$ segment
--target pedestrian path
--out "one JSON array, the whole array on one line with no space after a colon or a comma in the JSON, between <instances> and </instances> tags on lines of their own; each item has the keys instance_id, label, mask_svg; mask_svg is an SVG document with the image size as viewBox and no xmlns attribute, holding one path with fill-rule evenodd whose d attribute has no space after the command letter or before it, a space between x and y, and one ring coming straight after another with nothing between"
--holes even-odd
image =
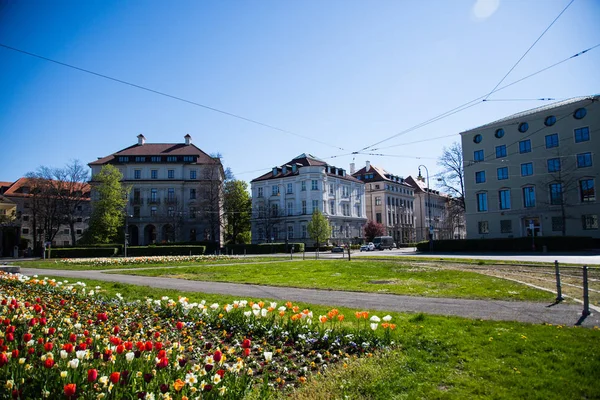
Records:
<instances>
[{"instance_id":1,"label":"pedestrian path","mask_svg":"<svg viewBox=\"0 0 600 400\"><path fill-rule=\"evenodd\" d=\"M593 311L591 315L581 321L582 306L560 303L555 305L533 302L520 302L489 300L473 300L446 298L435 298L372 293L309 289L215 282L195 281L190 280L115 274L107 274L97 271L77 271L22 268L21 273L30 276L36 275L40 277L49 276L77 279L91 279L192 292L229 295L244 298L285 301L303 302L322 305L341 306L358 309L403 312L420 312L439 315L464 317L474 319L523 322L532 323L546 323L558 325L574 325L580 321L582 326L587 327L600 326L600 313Z\"/></svg>"}]
</instances>

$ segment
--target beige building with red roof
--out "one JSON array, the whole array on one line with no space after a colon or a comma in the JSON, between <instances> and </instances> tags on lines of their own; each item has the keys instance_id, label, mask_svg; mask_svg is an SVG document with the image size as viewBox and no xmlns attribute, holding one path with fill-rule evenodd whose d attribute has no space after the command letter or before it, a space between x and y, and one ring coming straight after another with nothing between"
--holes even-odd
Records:
<instances>
[{"instance_id":1,"label":"beige building with red roof","mask_svg":"<svg viewBox=\"0 0 600 400\"><path fill-rule=\"evenodd\" d=\"M330 165L310 154L302 154L289 162L277 167L251 181L253 215L251 220L252 243L279 242L287 241L297 243L301 242L310 245L314 244L307 232L307 226L314 210L319 210L328 220L332 228L332 235L328 242L336 244L348 244L361 241L363 234L363 227L366 222L364 198L364 184L341 168Z\"/></svg>"},{"instance_id":2,"label":"beige building with red roof","mask_svg":"<svg viewBox=\"0 0 600 400\"><path fill-rule=\"evenodd\" d=\"M224 171L220 159L209 155L194 145L190 134L184 137L184 143L146 143L145 137L139 134L138 143L87 164L92 168L92 185L94 176L99 173L103 165L112 164L123 174L123 183L130 187L130 197L127 205L129 244L134 245L144 245L163 242L200 241L223 242L222 226L222 186L224 178Z\"/></svg>"}]
</instances>

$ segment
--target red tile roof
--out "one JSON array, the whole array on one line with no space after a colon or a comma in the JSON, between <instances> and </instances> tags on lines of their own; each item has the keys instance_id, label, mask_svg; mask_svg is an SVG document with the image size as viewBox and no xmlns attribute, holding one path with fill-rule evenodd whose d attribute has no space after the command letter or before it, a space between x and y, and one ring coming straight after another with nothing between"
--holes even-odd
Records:
<instances>
[{"instance_id":1,"label":"red tile roof","mask_svg":"<svg viewBox=\"0 0 600 400\"><path fill-rule=\"evenodd\" d=\"M10 197L10 196L21 197L28 197L32 195L29 193L23 193L22 190L23 187L30 187L35 184L33 179L24 177L19 179L10 186L4 193L4 195ZM82 190L83 193L89 193L91 189L90 185L86 183L82 184L78 183L75 187L77 189Z\"/></svg>"},{"instance_id":2,"label":"red tile roof","mask_svg":"<svg viewBox=\"0 0 600 400\"><path fill-rule=\"evenodd\" d=\"M296 164L298 168L308 166L329 166L333 168L338 168L328 164L325 162L309 154L304 153L285 164L277 168L282 168L283 166L287 166L287 170L285 174L282 174L278 169L278 174L274 177L272 171L270 171L252 180L251 182L262 181L272 179L278 179L284 177L299 175L299 171L293 172L291 166ZM333 173L329 173L326 175L350 181L364 183L348 173L344 176Z\"/></svg>"},{"instance_id":3,"label":"red tile roof","mask_svg":"<svg viewBox=\"0 0 600 400\"><path fill-rule=\"evenodd\" d=\"M375 175L373 179L365 180L360 181L370 182L383 181L395 183L409 187L411 187L411 185L405 182L406 181L401 182L391 179L387 176L391 176L392 174L382 168L372 165L370 165L369 171L366 170L366 166L357 171L353 175L354 177L370 173L374 173Z\"/></svg>"},{"instance_id":4,"label":"red tile roof","mask_svg":"<svg viewBox=\"0 0 600 400\"><path fill-rule=\"evenodd\" d=\"M120 156L147 156L170 155L192 155L198 157L197 162L203 164L215 164L220 162L220 160L211 157L193 144L187 145L182 143L178 144L160 143L147 143L143 144L136 144L121 150L108 156L99 159L88 164L89 166L94 165L102 165L106 164Z\"/></svg>"}]
</instances>

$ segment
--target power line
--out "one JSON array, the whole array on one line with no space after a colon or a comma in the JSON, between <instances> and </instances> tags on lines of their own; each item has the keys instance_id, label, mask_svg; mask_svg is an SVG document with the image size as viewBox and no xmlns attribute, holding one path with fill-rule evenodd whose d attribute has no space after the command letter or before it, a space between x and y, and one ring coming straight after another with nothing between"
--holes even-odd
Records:
<instances>
[{"instance_id":1,"label":"power line","mask_svg":"<svg viewBox=\"0 0 600 400\"><path fill-rule=\"evenodd\" d=\"M511 101L555 101L558 99L554 98L532 98L524 99L520 98L522 99L485 99L482 101L487 102L492 102L497 101L495 102L504 101L506 102Z\"/></svg>"},{"instance_id":2,"label":"power line","mask_svg":"<svg viewBox=\"0 0 600 400\"><path fill-rule=\"evenodd\" d=\"M483 95L439 115L414 126L373 144L353 153L354 154L359 154L363 151L368 149L375 150L379 150L379 148L371 149L372 147L425 126L445 118L451 115L481 103L474 103L487 97ZM596 45L586 49L564 59L515 81L511 83L496 89L494 92L498 92L548 70L557 66L563 63L586 53L600 46L600 43Z\"/></svg>"},{"instance_id":3,"label":"power line","mask_svg":"<svg viewBox=\"0 0 600 400\"><path fill-rule=\"evenodd\" d=\"M571 1L559 14L534 42L528 49L514 65L510 69L504 76L496 85L492 91L485 96L484 102L489 97L508 76L514 69L537 43L552 26L569 7L575 0L571 0Z\"/></svg>"},{"instance_id":4,"label":"power line","mask_svg":"<svg viewBox=\"0 0 600 400\"><path fill-rule=\"evenodd\" d=\"M344 151L346 150L338 146L332 145L310 137L298 134L288 130L284 129L246 117L189 100L163 92L109 76L86 69L52 59L19 49L0 43L0 47L1 47L34 57L63 66L96 76L119 83L166 97L183 102L225 115L248 122L277 131L295 136Z\"/></svg>"}]
</instances>

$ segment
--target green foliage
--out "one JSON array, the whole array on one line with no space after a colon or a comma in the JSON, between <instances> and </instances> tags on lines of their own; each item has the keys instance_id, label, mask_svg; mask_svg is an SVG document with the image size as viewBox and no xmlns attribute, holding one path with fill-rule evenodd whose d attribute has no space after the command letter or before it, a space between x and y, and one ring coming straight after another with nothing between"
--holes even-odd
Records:
<instances>
[{"instance_id":1,"label":"green foliage","mask_svg":"<svg viewBox=\"0 0 600 400\"><path fill-rule=\"evenodd\" d=\"M75 248L62 248L50 249L50 253L49 258L67 258L100 257L110 257L116 255L118 251L118 247L77 247Z\"/></svg>"},{"instance_id":2,"label":"green foliage","mask_svg":"<svg viewBox=\"0 0 600 400\"><path fill-rule=\"evenodd\" d=\"M521 237L519 238L483 239L443 240L435 240L433 246L433 250L437 252L470 252L474 251L481 252L516 251L532 251L532 237ZM534 242L536 251L541 252L544 246L550 251L574 251L587 250L597 248L600 244L600 240L590 237L542 236L544 237L535 237ZM423 252L429 251L429 242L425 241L417 244L417 250Z\"/></svg>"},{"instance_id":3,"label":"green foliage","mask_svg":"<svg viewBox=\"0 0 600 400\"><path fill-rule=\"evenodd\" d=\"M225 228L226 242L236 244L245 243L249 243L251 226L250 221L252 204L248 189L248 185L245 181L237 180L230 180L225 182L223 190L223 207L225 215L226 224Z\"/></svg>"},{"instance_id":4,"label":"green foliage","mask_svg":"<svg viewBox=\"0 0 600 400\"><path fill-rule=\"evenodd\" d=\"M134 257L141 256L155 256L178 255L204 255L206 248L205 246L189 245L180 245L178 246L131 246L127 248L128 256Z\"/></svg>"},{"instance_id":5,"label":"green foliage","mask_svg":"<svg viewBox=\"0 0 600 400\"><path fill-rule=\"evenodd\" d=\"M304 243L290 243L287 245L284 243L265 243L263 244L241 244L237 245L229 244L225 245L228 255L233 251L233 255L254 254L288 253L292 248L294 253L304 252Z\"/></svg>"},{"instance_id":6,"label":"green foliage","mask_svg":"<svg viewBox=\"0 0 600 400\"><path fill-rule=\"evenodd\" d=\"M315 210L312 215L311 221L307 224L307 230L309 237L315 241L318 247L324 240L328 239L331 235L331 227L326 217L317 210Z\"/></svg>"},{"instance_id":7,"label":"green foliage","mask_svg":"<svg viewBox=\"0 0 600 400\"><path fill-rule=\"evenodd\" d=\"M117 168L111 165L105 165L98 174L94 176L92 184L96 193L96 199L93 203L93 208L90 220L89 227L84 236L84 243L108 243L119 241L123 229L124 221L124 211L127 201L127 195L128 191L121 183L122 175Z\"/></svg>"}]
</instances>

